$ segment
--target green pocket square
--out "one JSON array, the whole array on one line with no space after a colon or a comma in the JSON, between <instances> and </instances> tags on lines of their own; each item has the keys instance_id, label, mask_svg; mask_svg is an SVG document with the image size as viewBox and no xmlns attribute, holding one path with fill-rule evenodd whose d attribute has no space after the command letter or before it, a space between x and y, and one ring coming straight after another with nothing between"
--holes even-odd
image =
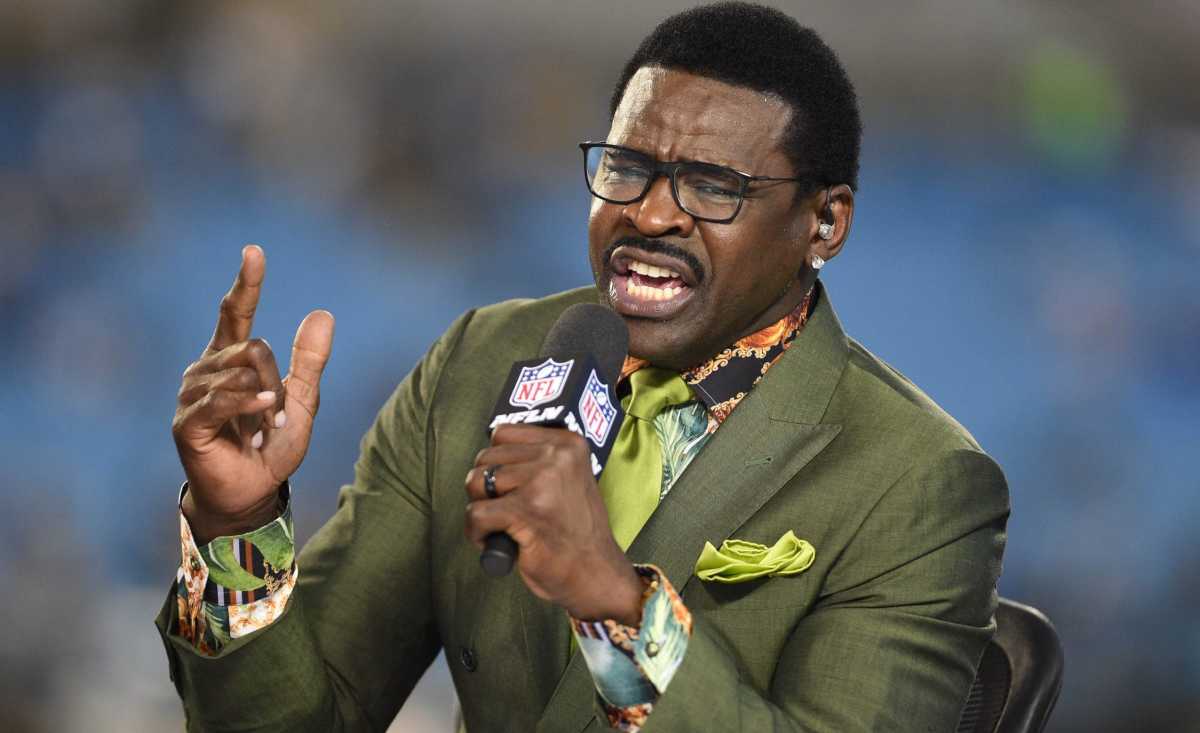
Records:
<instances>
[{"instance_id":1,"label":"green pocket square","mask_svg":"<svg viewBox=\"0 0 1200 733\"><path fill-rule=\"evenodd\" d=\"M771 547L748 541L734 539L723 541L720 551L707 541L695 567L695 571L700 580L726 583L738 583L775 575L794 575L806 570L815 559L815 548L808 542L798 538L789 530Z\"/></svg>"}]
</instances>

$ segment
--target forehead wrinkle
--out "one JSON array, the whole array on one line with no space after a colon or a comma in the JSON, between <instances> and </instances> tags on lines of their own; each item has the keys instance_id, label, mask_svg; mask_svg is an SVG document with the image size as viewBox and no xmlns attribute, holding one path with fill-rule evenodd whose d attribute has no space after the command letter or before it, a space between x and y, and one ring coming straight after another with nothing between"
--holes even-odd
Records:
<instances>
[{"instance_id":1,"label":"forehead wrinkle","mask_svg":"<svg viewBox=\"0 0 1200 733\"><path fill-rule=\"evenodd\" d=\"M791 113L790 106L776 95L759 92L681 71L649 67L639 70L631 79L613 120L608 141L648 152L661 160L695 160L723 165L761 175L761 169L772 157L780 157L782 165L788 162L780 147Z\"/></svg>"}]
</instances>

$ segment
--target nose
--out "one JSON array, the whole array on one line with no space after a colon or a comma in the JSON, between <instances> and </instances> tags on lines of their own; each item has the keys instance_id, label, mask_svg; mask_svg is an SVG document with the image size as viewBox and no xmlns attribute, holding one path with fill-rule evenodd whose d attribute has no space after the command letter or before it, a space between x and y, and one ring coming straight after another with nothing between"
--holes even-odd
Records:
<instances>
[{"instance_id":1,"label":"nose","mask_svg":"<svg viewBox=\"0 0 1200 733\"><path fill-rule=\"evenodd\" d=\"M690 235L695 225L695 220L677 204L671 190L671 183L667 176L661 176L654 181L644 197L624 207L623 213L626 219L643 235L649 237L659 237L670 235L686 237Z\"/></svg>"}]
</instances>

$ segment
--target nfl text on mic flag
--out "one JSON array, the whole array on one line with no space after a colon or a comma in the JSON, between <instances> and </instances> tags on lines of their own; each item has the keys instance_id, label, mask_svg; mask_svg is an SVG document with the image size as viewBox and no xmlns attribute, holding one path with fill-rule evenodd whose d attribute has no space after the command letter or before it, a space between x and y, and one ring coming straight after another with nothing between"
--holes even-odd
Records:
<instances>
[{"instance_id":1,"label":"nfl text on mic flag","mask_svg":"<svg viewBox=\"0 0 1200 733\"><path fill-rule=\"evenodd\" d=\"M609 308L596 304L577 304L565 310L547 334L538 358L515 363L503 387L487 428L489 433L500 425L519 423L565 428L584 436L589 449L593 474L598 477L615 441L623 414L615 393L615 387L628 347L628 333L622 318ZM506 533L496 532L486 538L480 561L485 572L495 577L509 573L517 555L517 545Z\"/></svg>"}]
</instances>

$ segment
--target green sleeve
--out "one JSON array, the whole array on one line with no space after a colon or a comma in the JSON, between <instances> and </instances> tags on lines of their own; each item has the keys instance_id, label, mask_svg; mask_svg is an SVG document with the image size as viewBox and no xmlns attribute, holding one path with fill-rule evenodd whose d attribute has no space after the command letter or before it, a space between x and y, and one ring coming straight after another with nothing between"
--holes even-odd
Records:
<instances>
[{"instance_id":1,"label":"green sleeve","mask_svg":"<svg viewBox=\"0 0 1200 733\"><path fill-rule=\"evenodd\" d=\"M284 615L265 629L231 641L213 657L201 656L177 633L174 590L156 621L166 645L172 679L184 703L188 731L302 731L385 730L440 647L432 606L429 550L430 504L427 458L431 449L428 417L440 373L470 319L470 313L457 321L395 390L362 440L353 483L341 489L336 513L312 538L297 558L299 580Z\"/></svg>"},{"instance_id":2,"label":"green sleeve","mask_svg":"<svg viewBox=\"0 0 1200 733\"><path fill-rule=\"evenodd\" d=\"M853 733L857 731L954 731L980 657L994 630L995 584L999 575L1009 508L1006 484L1000 470L984 453L962 449L910 471L882 496L828 576L819 602L796 626L780 654L769 689L758 689L739 674L739 652L701 616L696 617L686 657L649 717L643 732L707 730Z\"/></svg>"}]
</instances>

